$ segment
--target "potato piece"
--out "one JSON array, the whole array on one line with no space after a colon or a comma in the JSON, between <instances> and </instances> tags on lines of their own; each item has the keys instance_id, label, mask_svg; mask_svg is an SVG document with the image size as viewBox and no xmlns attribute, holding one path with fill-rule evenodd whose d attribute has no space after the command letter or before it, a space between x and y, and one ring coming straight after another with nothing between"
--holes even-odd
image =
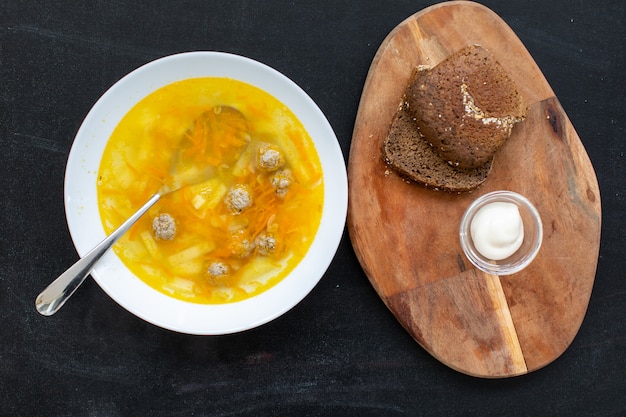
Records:
<instances>
[{"instance_id":1,"label":"potato piece","mask_svg":"<svg viewBox=\"0 0 626 417\"><path fill-rule=\"evenodd\" d=\"M284 153L285 158L293 173L297 181L305 187L312 185L321 177L321 172L317 169L317 164L310 163L308 160L310 151L301 147L304 145L295 143L291 136L295 136L296 132L291 135L287 132L286 134L277 136L276 139Z\"/></svg>"},{"instance_id":2,"label":"potato piece","mask_svg":"<svg viewBox=\"0 0 626 417\"><path fill-rule=\"evenodd\" d=\"M220 287L212 290L212 295L213 297L225 302L229 301L233 299L235 295L235 293L234 289L226 287Z\"/></svg>"},{"instance_id":3,"label":"potato piece","mask_svg":"<svg viewBox=\"0 0 626 417\"><path fill-rule=\"evenodd\" d=\"M213 178L203 182L189 187L188 191L188 195L191 195L190 202L194 209L198 211L202 216L206 215L206 211L213 209L218 205L226 193L227 189L226 185L217 178Z\"/></svg>"},{"instance_id":4,"label":"potato piece","mask_svg":"<svg viewBox=\"0 0 626 417\"><path fill-rule=\"evenodd\" d=\"M253 291L257 284L263 285L276 274L281 266L280 264L270 258L262 257L256 257L238 271L240 275L239 286L241 287L246 291L252 290Z\"/></svg>"},{"instance_id":5,"label":"potato piece","mask_svg":"<svg viewBox=\"0 0 626 417\"><path fill-rule=\"evenodd\" d=\"M152 235L149 231L144 231L139 235L146 248L149 254L155 259L159 259L160 253L158 246Z\"/></svg>"},{"instance_id":6,"label":"potato piece","mask_svg":"<svg viewBox=\"0 0 626 417\"><path fill-rule=\"evenodd\" d=\"M174 277L173 279L162 287L163 290L173 295L175 294L178 296L186 298L193 298L195 294L194 293L195 282L191 280L185 278L179 277Z\"/></svg>"},{"instance_id":7,"label":"potato piece","mask_svg":"<svg viewBox=\"0 0 626 417\"><path fill-rule=\"evenodd\" d=\"M237 177L241 177L248 173L253 168L254 148L253 146L248 146L242 153L239 158L233 166L232 171L233 176Z\"/></svg>"},{"instance_id":8,"label":"potato piece","mask_svg":"<svg viewBox=\"0 0 626 417\"><path fill-rule=\"evenodd\" d=\"M171 179L168 185L173 189L181 188L185 186L196 185L204 180L214 174L215 168L208 166L201 167L194 165L188 167L182 166L177 166L172 170Z\"/></svg>"},{"instance_id":9,"label":"potato piece","mask_svg":"<svg viewBox=\"0 0 626 417\"><path fill-rule=\"evenodd\" d=\"M185 276L196 276L203 272L204 266L204 261L200 257L196 259L178 264L172 267L172 272L178 275Z\"/></svg>"},{"instance_id":10,"label":"potato piece","mask_svg":"<svg viewBox=\"0 0 626 417\"><path fill-rule=\"evenodd\" d=\"M173 266L179 265L190 261L200 257L209 253L214 250L216 246L214 242L202 242L171 255L167 259L169 264Z\"/></svg>"}]
</instances>

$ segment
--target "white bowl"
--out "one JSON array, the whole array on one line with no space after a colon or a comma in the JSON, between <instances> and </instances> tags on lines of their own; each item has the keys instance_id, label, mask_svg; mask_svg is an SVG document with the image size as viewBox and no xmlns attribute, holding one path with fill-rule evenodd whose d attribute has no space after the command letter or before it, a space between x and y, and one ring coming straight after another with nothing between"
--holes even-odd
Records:
<instances>
[{"instance_id":1,"label":"white bowl","mask_svg":"<svg viewBox=\"0 0 626 417\"><path fill-rule=\"evenodd\" d=\"M72 239L79 254L83 256L105 237L99 213L96 194L96 177L104 147L117 124L134 105L151 92L175 81L197 77L227 77L248 83L268 92L290 108L302 123L314 142L321 161L324 177L324 205L319 229L306 256L286 278L265 292L240 302L214 305L196 304L174 299L153 289L129 271L113 251L109 251L96 266L91 274L101 288L120 305L137 316L155 325L181 333L212 335L234 333L264 324L288 311L305 297L321 279L336 253L345 225L347 210L347 177L344 159L335 134L322 112L308 95L292 81L272 68L248 58L221 52L188 52L162 58L138 68L114 84L95 104L82 123L71 148L65 174L65 205L67 221Z\"/></svg>"}]
</instances>

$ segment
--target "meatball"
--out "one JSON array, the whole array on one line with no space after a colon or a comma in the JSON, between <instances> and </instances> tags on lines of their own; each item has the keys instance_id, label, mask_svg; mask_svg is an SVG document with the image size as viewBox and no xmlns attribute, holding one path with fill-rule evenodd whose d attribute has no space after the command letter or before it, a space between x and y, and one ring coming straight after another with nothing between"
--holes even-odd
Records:
<instances>
[{"instance_id":1,"label":"meatball","mask_svg":"<svg viewBox=\"0 0 626 417\"><path fill-rule=\"evenodd\" d=\"M269 255L275 252L277 247L277 242L275 236L267 232L262 232L255 240L255 244L257 248L259 254L263 256Z\"/></svg>"},{"instance_id":2,"label":"meatball","mask_svg":"<svg viewBox=\"0 0 626 417\"><path fill-rule=\"evenodd\" d=\"M175 237L176 233L176 223L173 217L166 213L162 213L154 218L152 224L154 234L157 239L164 240L171 240Z\"/></svg>"},{"instance_id":3,"label":"meatball","mask_svg":"<svg viewBox=\"0 0 626 417\"><path fill-rule=\"evenodd\" d=\"M278 170L271 178L270 181L272 185L275 189L275 192L278 197L284 197L288 191L289 188L292 183L293 179L290 169Z\"/></svg>"},{"instance_id":4,"label":"meatball","mask_svg":"<svg viewBox=\"0 0 626 417\"><path fill-rule=\"evenodd\" d=\"M222 286L226 284L228 277L229 269L228 265L220 261L214 261L210 263L207 269L206 274L209 283L214 286Z\"/></svg>"},{"instance_id":5,"label":"meatball","mask_svg":"<svg viewBox=\"0 0 626 417\"><path fill-rule=\"evenodd\" d=\"M252 205L252 197L250 192L248 188L244 185L236 185L231 188L226 197L226 203L231 213L235 214L239 214Z\"/></svg>"},{"instance_id":6,"label":"meatball","mask_svg":"<svg viewBox=\"0 0 626 417\"><path fill-rule=\"evenodd\" d=\"M217 278L227 275L228 271L228 266L225 264L219 261L215 261L210 264L208 268L207 272L210 277Z\"/></svg>"},{"instance_id":7,"label":"meatball","mask_svg":"<svg viewBox=\"0 0 626 417\"><path fill-rule=\"evenodd\" d=\"M279 149L275 146L270 144L263 144L258 148L257 157L257 164L260 169L268 172L272 172L277 170L281 168L284 164L284 158L282 154Z\"/></svg>"},{"instance_id":8,"label":"meatball","mask_svg":"<svg viewBox=\"0 0 626 417\"><path fill-rule=\"evenodd\" d=\"M254 248L254 244L248 239L244 233L240 232L237 232L232 235L229 248L233 256L240 258L246 258L251 253Z\"/></svg>"}]
</instances>

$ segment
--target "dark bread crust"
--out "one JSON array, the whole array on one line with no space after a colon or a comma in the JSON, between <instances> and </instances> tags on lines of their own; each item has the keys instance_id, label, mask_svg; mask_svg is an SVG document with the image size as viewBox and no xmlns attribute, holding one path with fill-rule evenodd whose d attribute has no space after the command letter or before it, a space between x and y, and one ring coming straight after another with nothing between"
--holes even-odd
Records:
<instances>
[{"instance_id":1,"label":"dark bread crust","mask_svg":"<svg viewBox=\"0 0 626 417\"><path fill-rule=\"evenodd\" d=\"M490 161L497 150L510 135L513 125L524 119L526 112L526 105L513 80L509 77L504 69L486 49L478 45L470 45L455 53L432 69L416 71L406 91L406 101L419 129L441 158L461 168L474 168L479 167Z\"/></svg>"},{"instance_id":2,"label":"dark bread crust","mask_svg":"<svg viewBox=\"0 0 626 417\"><path fill-rule=\"evenodd\" d=\"M428 187L453 192L460 192L469 191L477 187L484 182L491 169L492 159L478 168L468 169L460 169L452 166L440 157L422 136L416 127L415 121L405 102L395 114L388 133L383 144L383 156L388 165L403 177L422 184Z\"/></svg>"}]
</instances>

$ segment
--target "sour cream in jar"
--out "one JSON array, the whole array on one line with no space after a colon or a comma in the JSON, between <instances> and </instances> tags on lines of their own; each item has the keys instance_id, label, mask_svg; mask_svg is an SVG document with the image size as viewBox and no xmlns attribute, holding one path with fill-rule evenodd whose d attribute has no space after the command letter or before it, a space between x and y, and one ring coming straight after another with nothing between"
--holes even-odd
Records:
<instances>
[{"instance_id":1,"label":"sour cream in jar","mask_svg":"<svg viewBox=\"0 0 626 417\"><path fill-rule=\"evenodd\" d=\"M476 250L484 256L484 257L495 261L505 259L514 254L521 246L524 239L524 228L522 219L518 208L515 204L507 202L493 202L481 208L475 215L471 222L470 229L471 236Z\"/></svg>"}]
</instances>

